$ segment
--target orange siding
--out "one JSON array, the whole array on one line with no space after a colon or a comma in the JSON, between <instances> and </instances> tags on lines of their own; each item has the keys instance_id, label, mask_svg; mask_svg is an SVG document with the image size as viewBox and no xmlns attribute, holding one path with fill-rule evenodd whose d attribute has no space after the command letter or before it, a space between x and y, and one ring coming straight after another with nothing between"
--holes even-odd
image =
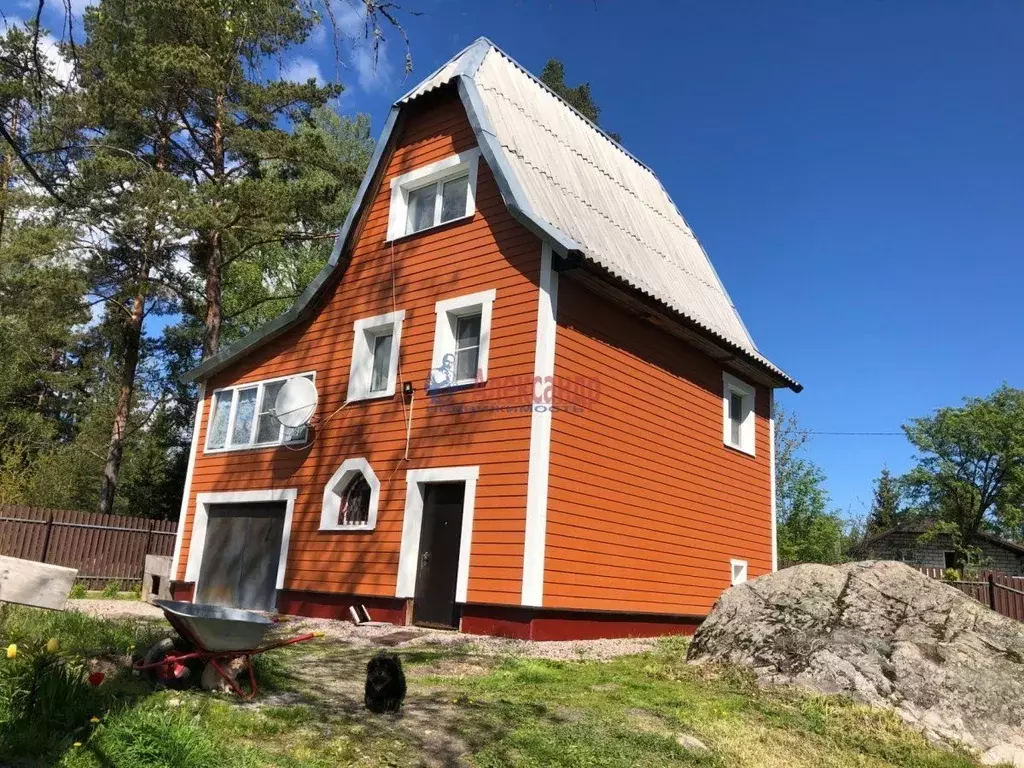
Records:
<instances>
[{"instance_id":1,"label":"orange siding","mask_svg":"<svg viewBox=\"0 0 1024 768\"><path fill-rule=\"evenodd\" d=\"M626 313L565 277L559 282L555 377L598 379L600 395L581 412L558 410L553 417L545 564L544 607L704 615L730 580L730 558L748 559L750 578L771 570L771 536L768 389L756 387L756 457L725 447L722 437L722 367L684 342Z\"/></svg>"},{"instance_id":2,"label":"orange siding","mask_svg":"<svg viewBox=\"0 0 1024 768\"><path fill-rule=\"evenodd\" d=\"M473 133L457 97L439 97L409 115L388 162L386 173L367 211L344 278L334 286L316 316L209 382L177 577L184 578L196 493L273 488L298 488L285 584L286 589L391 596L395 594L408 469L480 464L475 507L468 600L516 605L520 598L530 426L530 413L481 412L470 414L430 412L423 388L430 371L437 300L497 288L493 311L488 383L478 390L454 394L452 402L484 398L506 379L533 379L540 241L509 216L487 163L480 161L475 217L385 245L392 177L475 146ZM210 411L210 392L227 385L316 370L321 418L331 415L346 399L354 320L396 310L406 310L401 339L399 393L402 381L411 381L416 389L409 454L405 462L406 425L402 397L349 405L331 418L308 450L296 451L285 447L208 455L202 453ZM366 457L382 484L376 531L368 533L318 532L324 486L345 458Z\"/></svg>"}]
</instances>

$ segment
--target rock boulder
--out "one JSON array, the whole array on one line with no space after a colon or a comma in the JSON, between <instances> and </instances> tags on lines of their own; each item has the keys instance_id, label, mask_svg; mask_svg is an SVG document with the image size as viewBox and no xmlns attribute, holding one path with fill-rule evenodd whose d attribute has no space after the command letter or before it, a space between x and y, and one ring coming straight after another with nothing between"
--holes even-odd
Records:
<instances>
[{"instance_id":1,"label":"rock boulder","mask_svg":"<svg viewBox=\"0 0 1024 768\"><path fill-rule=\"evenodd\" d=\"M695 635L687 658L693 662L723 662L749 666L764 682L793 684L826 693L844 693L870 705L890 708L933 739L958 742L993 761L1024 766L1024 624L998 614L959 591L897 562L870 561L837 566L800 565L733 587L724 593Z\"/></svg>"}]
</instances>

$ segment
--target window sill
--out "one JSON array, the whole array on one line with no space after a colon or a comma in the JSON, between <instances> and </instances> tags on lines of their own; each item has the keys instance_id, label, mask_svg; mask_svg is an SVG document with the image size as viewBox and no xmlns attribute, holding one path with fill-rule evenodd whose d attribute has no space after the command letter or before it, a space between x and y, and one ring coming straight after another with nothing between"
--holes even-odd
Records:
<instances>
[{"instance_id":1,"label":"window sill","mask_svg":"<svg viewBox=\"0 0 1024 768\"><path fill-rule=\"evenodd\" d=\"M436 394L452 394L473 389L481 386L486 383L487 379L482 379L455 383L443 386L437 386L430 388L424 390L428 397Z\"/></svg>"},{"instance_id":2,"label":"window sill","mask_svg":"<svg viewBox=\"0 0 1024 768\"><path fill-rule=\"evenodd\" d=\"M390 239L385 239L385 244L395 244L403 241L407 239L416 237L421 235L439 230L446 227L468 221L473 218L474 214L463 216L422 229L412 233L403 234Z\"/></svg>"},{"instance_id":3,"label":"window sill","mask_svg":"<svg viewBox=\"0 0 1024 768\"><path fill-rule=\"evenodd\" d=\"M731 450L751 457L755 457L755 453L754 449L750 449L727 442L723 440L723 445L727 448Z\"/></svg>"},{"instance_id":4,"label":"window sill","mask_svg":"<svg viewBox=\"0 0 1024 768\"><path fill-rule=\"evenodd\" d=\"M369 532L375 530L375 525L344 526L340 525L330 526L321 525L317 530L321 532L352 532L356 533L361 532Z\"/></svg>"},{"instance_id":5,"label":"window sill","mask_svg":"<svg viewBox=\"0 0 1024 768\"><path fill-rule=\"evenodd\" d=\"M212 449L208 448L203 449L203 454L213 454L236 453L260 451L286 447L305 446L307 442L305 438L302 440L283 443L268 443L248 446L228 447Z\"/></svg>"},{"instance_id":6,"label":"window sill","mask_svg":"<svg viewBox=\"0 0 1024 768\"><path fill-rule=\"evenodd\" d=\"M361 393L347 397L347 403L352 403L370 401L384 400L393 398L395 394L395 389L390 389L389 391L380 393Z\"/></svg>"}]
</instances>

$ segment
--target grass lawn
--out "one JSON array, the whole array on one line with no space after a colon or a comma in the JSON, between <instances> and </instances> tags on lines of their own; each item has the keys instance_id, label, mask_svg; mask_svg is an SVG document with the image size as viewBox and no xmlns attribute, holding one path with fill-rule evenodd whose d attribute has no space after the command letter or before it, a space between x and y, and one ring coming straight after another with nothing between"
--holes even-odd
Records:
<instances>
[{"instance_id":1,"label":"grass lawn","mask_svg":"<svg viewBox=\"0 0 1024 768\"><path fill-rule=\"evenodd\" d=\"M111 673L99 688L85 690L81 706L57 727L33 728L18 718L18 695L9 689L17 662L0 657L0 702L0 765L84 768L213 768L219 766L454 766L556 768L628 768L649 766L796 767L849 766L954 767L975 765L967 755L936 749L890 714L871 710L840 699L784 690L760 691L741 670L685 666L685 641L664 640L650 653L609 661L552 661L477 653L468 644L401 649L410 691L403 712L397 716L372 715L362 708L362 675L372 649L325 638L268 654L260 672L265 694L254 704L241 704L227 696L198 692L152 691L126 671ZM0 650L15 639L26 649L56 636L69 659L79 653L111 660L167 631L160 623L100 620L73 613L56 614L14 608L0 624Z\"/></svg>"}]
</instances>

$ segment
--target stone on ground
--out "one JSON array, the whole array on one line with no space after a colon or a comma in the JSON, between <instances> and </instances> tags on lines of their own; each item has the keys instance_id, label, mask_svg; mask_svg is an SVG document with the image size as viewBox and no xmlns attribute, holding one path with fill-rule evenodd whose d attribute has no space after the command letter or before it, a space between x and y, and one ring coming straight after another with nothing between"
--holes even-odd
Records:
<instances>
[{"instance_id":1,"label":"stone on ground","mask_svg":"<svg viewBox=\"0 0 1024 768\"><path fill-rule=\"evenodd\" d=\"M687 655L691 662L723 662L751 667L763 682L792 684L826 693L845 693L866 704L894 709L903 719L937 741L958 742L984 756L982 760L1024 766L1024 624L1002 616L960 592L901 563L872 561L832 566L808 564L792 567L726 590L696 634Z\"/></svg>"}]
</instances>

